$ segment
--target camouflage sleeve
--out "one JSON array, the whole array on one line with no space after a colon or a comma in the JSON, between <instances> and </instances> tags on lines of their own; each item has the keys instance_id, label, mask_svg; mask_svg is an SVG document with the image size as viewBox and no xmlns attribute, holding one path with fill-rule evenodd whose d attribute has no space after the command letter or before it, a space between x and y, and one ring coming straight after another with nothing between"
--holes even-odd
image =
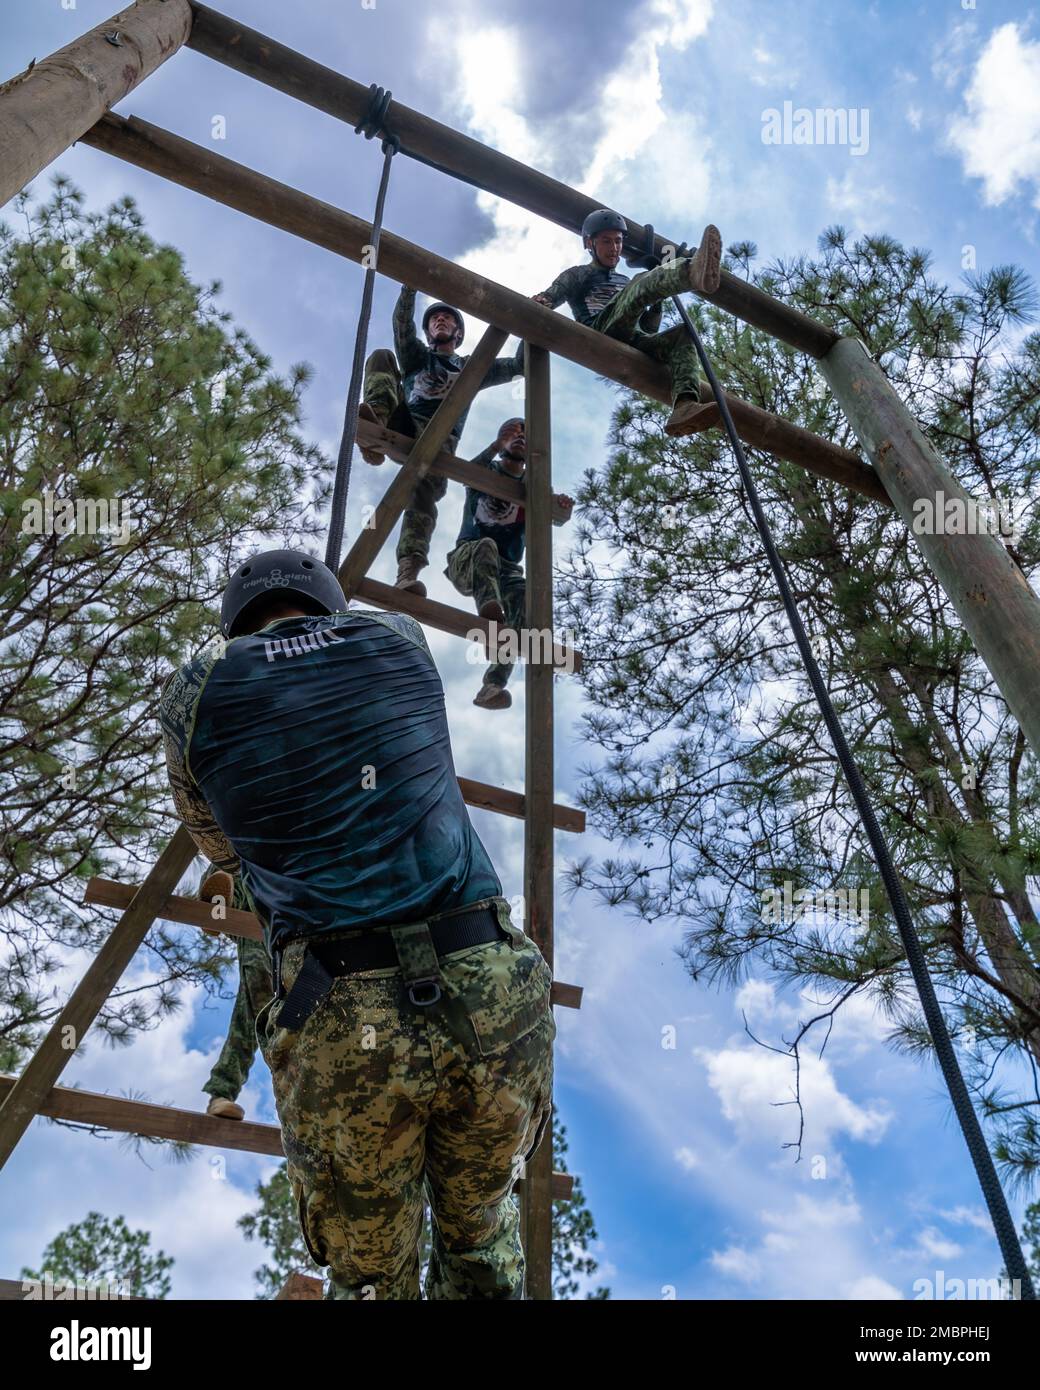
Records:
<instances>
[{"instance_id":1,"label":"camouflage sleeve","mask_svg":"<svg viewBox=\"0 0 1040 1390\"><path fill-rule=\"evenodd\" d=\"M219 827L206 800L191 774L188 755L196 708L211 667L218 656L212 653L195 659L171 677L164 686L160 700L160 720L169 781L177 814L200 850L216 867L237 876L241 869L237 855Z\"/></svg>"},{"instance_id":2,"label":"camouflage sleeve","mask_svg":"<svg viewBox=\"0 0 1040 1390\"><path fill-rule=\"evenodd\" d=\"M393 330L396 354L402 375L407 375L423 366L425 359L425 350L420 341L415 325L415 309L416 291L408 286L402 286L393 313Z\"/></svg>"},{"instance_id":3,"label":"camouflage sleeve","mask_svg":"<svg viewBox=\"0 0 1040 1390\"><path fill-rule=\"evenodd\" d=\"M515 352L512 356L499 358L492 363L481 384L482 389L507 383L524 372L524 343L521 339Z\"/></svg>"},{"instance_id":4,"label":"camouflage sleeve","mask_svg":"<svg viewBox=\"0 0 1040 1390\"><path fill-rule=\"evenodd\" d=\"M483 467L490 467L497 456L499 451L499 445L497 439L475 456L471 461L474 464Z\"/></svg>"},{"instance_id":5,"label":"camouflage sleeve","mask_svg":"<svg viewBox=\"0 0 1040 1390\"><path fill-rule=\"evenodd\" d=\"M574 297L579 286L579 280L583 267L578 266L565 269L554 281L547 290L541 292L542 297L547 298L555 309L570 298Z\"/></svg>"}]
</instances>

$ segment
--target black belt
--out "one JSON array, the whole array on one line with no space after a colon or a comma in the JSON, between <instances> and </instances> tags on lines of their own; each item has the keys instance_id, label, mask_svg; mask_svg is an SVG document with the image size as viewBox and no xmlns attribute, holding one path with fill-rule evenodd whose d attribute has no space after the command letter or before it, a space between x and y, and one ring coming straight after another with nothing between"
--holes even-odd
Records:
<instances>
[{"instance_id":1,"label":"black belt","mask_svg":"<svg viewBox=\"0 0 1040 1390\"><path fill-rule=\"evenodd\" d=\"M304 961L279 1013L277 1027L299 1029L331 989L333 981L337 978L372 969L396 967L400 964L395 939L387 928L348 938L325 940L320 937L308 940ZM510 937L500 926L497 912L492 907L454 913L428 922L428 930L438 958L470 947ZM437 1003L442 994L436 978L425 978L408 983L409 999L419 1008ZM281 946L275 953L275 995L281 995Z\"/></svg>"}]
</instances>

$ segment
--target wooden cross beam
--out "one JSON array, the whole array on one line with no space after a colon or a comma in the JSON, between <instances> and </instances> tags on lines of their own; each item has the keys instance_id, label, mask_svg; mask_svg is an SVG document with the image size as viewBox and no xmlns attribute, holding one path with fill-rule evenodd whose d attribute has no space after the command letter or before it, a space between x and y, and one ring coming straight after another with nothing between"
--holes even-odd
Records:
<instances>
[{"instance_id":1,"label":"wooden cross beam","mask_svg":"<svg viewBox=\"0 0 1040 1390\"><path fill-rule=\"evenodd\" d=\"M370 242L372 224L140 119L125 119L110 113L83 135L83 142L361 264ZM478 275L384 230L380 241L379 272L469 312L484 322L492 321L534 345L548 349L610 379L668 404L672 400L667 369L638 350L538 305L531 298ZM743 440L889 506L887 495L874 471L856 454L726 392L736 427Z\"/></svg>"}]
</instances>

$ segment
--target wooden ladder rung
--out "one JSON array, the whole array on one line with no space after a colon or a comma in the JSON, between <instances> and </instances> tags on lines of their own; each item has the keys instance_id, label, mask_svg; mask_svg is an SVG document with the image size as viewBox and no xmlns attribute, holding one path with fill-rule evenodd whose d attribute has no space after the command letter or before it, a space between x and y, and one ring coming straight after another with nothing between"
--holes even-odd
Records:
<instances>
[{"instance_id":1,"label":"wooden ladder rung","mask_svg":"<svg viewBox=\"0 0 1040 1390\"><path fill-rule=\"evenodd\" d=\"M474 613L470 613L366 577L356 586L355 597L384 610L405 613L423 624L469 640L473 632L481 631L489 638L490 622ZM554 659L561 669L578 675L583 669L583 658L580 652L557 642L554 646Z\"/></svg>"},{"instance_id":2,"label":"wooden ladder rung","mask_svg":"<svg viewBox=\"0 0 1040 1390\"><path fill-rule=\"evenodd\" d=\"M51 1089L37 1113L43 1116L145 1137L199 1144L219 1148L283 1157L280 1129L275 1125L209 1116L204 1113L106 1095L68 1087L56 1086ZM567 1199L571 1194L573 1176L565 1173L553 1173L553 1196ZM14 1076L0 1075L0 1103L17 1081Z\"/></svg>"}]
</instances>

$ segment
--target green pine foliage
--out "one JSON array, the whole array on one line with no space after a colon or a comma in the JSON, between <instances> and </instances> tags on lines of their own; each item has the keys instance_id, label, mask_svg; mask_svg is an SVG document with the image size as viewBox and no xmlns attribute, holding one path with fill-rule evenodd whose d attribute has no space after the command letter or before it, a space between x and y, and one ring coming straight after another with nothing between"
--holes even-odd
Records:
<instances>
[{"instance_id":1,"label":"green pine foliage","mask_svg":"<svg viewBox=\"0 0 1040 1390\"><path fill-rule=\"evenodd\" d=\"M48 200L34 207L23 194L0 233L0 738L0 923L7 947L0 955L0 1071L16 1070L57 1009L51 978L72 947L94 952L111 927L107 915L80 907L85 880L94 874L139 881L174 826L155 712L163 679L216 634L216 602L230 565L250 546L302 542L314 531L315 504L326 495L328 461L301 435L302 395L310 369L297 365L285 377L216 303L219 285L200 288L189 279L179 252L151 240L131 198L100 212L86 212L81 194L59 177ZM157 922L147 940L152 986L113 994L97 1023L111 1041L127 1041L176 1006L180 988L195 983L216 989L229 958L219 941ZM79 504L78 529L68 534L41 531L46 494Z\"/></svg>"},{"instance_id":2,"label":"green pine foliage","mask_svg":"<svg viewBox=\"0 0 1040 1390\"><path fill-rule=\"evenodd\" d=\"M165 1299L170 1292L171 1282L168 1272L175 1260L161 1251L151 1253L151 1235L145 1230L131 1231L122 1215L110 1220L97 1212L90 1212L84 1221L69 1226L48 1244L41 1257L39 1270L22 1268L21 1279L43 1281L48 1276L53 1284L77 1284L112 1293L151 1299Z\"/></svg>"},{"instance_id":3,"label":"green pine foliage","mask_svg":"<svg viewBox=\"0 0 1040 1390\"><path fill-rule=\"evenodd\" d=\"M607 859L573 865L571 880L643 919L672 916L684 927L684 960L693 979L733 982L752 972L806 993L805 1019L822 1044L832 1012L856 993L867 994L886 1015L894 1046L932 1055L894 922L804 673L722 430L676 441L663 434L663 407L627 392L616 408L609 463L584 477L578 544L562 576L560 621L572 627L586 656L584 683L592 704L583 731L599 757L586 771L582 800L597 830L618 847ZM749 448L749 457L818 660L890 842L947 1016L1008 1177L1029 1181L1040 1158L1040 1096L1033 1080L1040 1057L1040 931L1033 899L1040 865L1037 770L1019 729L905 526L892 512L790 463ZM823 234L817 256L757 269L751 244L730 248L729 268L795 307L865 342L960 483L979 499L1002 499L1016 526L1008 552L1035 583L1040 545L1037 438L1040 421L1040 334L1028 329L1037 303L1028 277L1013 266L968 275L954 288L934 278L927 253L879 236L853 241L838 226ZM737 395L852 450L856 439L810 359L704 303L695 312L720 378ZM786 882L790 893L843 890L856 896L801 916L766 910Z\"/></svg>"}]
</instances>

